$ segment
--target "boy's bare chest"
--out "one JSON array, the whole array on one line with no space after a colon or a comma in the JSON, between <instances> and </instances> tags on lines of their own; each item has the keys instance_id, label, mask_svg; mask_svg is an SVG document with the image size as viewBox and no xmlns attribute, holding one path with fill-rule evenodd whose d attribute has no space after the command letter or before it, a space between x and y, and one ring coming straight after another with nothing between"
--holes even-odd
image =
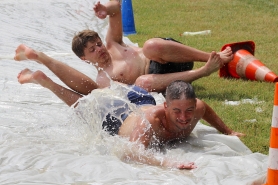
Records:
<instances>
[{"instance_id":1,"label":"boy's bare chest","mask_svg":"<svg viewBox=\"0 0 278 185\"><path fill-rule=\"evenodd\" d=\"M109 74L113 80L122 82L124 83L133 84L138 77L145 74L145 70L146 66L145 58L142 55L141 50L135 50L131 48L127 47L127 48L120 49L122 50L116 52L112 57L112 63L113 63L112 67L109 72Z\"/></svg>"},{"instance_id":2,"label":"boy's bare chest","mask_svg":"<svg viewBox=\"0 0 278 185\"><path fill-rule=\"evenodd\" d=\"M179 139L183 139L189 136L191 132L189 130L185 130L178 132L170 132L162 128L161 128L157 130L156 131L156 136L159 141L160 139L160 142L165 143L169 142L170 141Z\"/></svg>"}]
</instances>

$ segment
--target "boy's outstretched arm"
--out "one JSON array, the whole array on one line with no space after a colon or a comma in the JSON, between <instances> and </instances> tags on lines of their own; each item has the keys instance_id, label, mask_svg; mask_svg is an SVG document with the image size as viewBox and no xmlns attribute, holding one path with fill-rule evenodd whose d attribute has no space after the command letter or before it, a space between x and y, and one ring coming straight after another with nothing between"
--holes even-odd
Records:
<instances>
[{"instance_id":1,"label":"boy's outstretched arm","mask_svg":"<svg viewBox=\"0 0 278 185\"><path fill-rule=\"evenodd\" d=\"M211 107L204 102L199 100L200 103L203 103L205 112L202 119L203 119L209 123L210 125L214 127L219 131L224 134L229 135L240 137L245 136L245 134L237 132L234 131L227 126L223 121L216 113Z\"/></svg>"},{"instance_id":2,"label":"boy's outstretched arm","mask_svg":"<svg viewBox=\"0 0 278 185\"><path fill-rule=\"evenodd\" d=\"M109 22L108 29L106 37L106 47L109 48L113 42L115 42L119 44L123 44L122 37L123 39L122 26L121 7L121 5L119 1L117 0L112 0L103 5L99 2L96 3L94 7L95 14L98 18L103 19L109 16Z\"/></svg>"}]
</instances>

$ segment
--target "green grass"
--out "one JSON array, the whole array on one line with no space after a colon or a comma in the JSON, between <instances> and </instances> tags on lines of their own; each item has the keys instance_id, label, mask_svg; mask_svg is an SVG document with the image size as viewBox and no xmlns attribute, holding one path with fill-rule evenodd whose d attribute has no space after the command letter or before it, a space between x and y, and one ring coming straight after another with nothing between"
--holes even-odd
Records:
<instances>
[{"instance_id":1,"label":"green grass","mask_svg":"<svg viewBox=\"0 0 278 185\"><path fill-rule=\"evenodd\" d=\"M155 37L172 37L189 46L210 52L214 50L219 52L222 46L228 43L252 40L256 43L255 56L269 68L278 75L277 46L278 40L277 34L278 16L278 0L196 0L177 0L173 1L165 0L132 0L137 34L128 36L132 41L142 46L147 39ZM259 82L240 80L219 78L217 72L208 77L197 80L193 83L198 97L212 106L225 122L229 126L236 131L247 133L246 137L241 138L242 142L248 146L254 152L258 152L268 154L269 146L269 139L273 109L274 83ZM179 36L179 34L188 31L199 31L208 29L212 31L211 35L201 36ZM248 103L235 106L224 104L225 100L230 101L240 101L244 99L255 99L261 103L252 104ZM195 63L195 69L205 64L203 63Z\"/></svg>"}]
</instances>

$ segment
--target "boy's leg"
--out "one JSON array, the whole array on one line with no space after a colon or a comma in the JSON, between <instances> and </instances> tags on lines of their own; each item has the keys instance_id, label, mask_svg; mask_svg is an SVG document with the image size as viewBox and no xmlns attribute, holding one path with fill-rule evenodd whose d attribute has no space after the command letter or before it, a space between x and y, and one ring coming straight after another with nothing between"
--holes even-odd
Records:
<instances>
[{"instance_id":1,"label":"boy's leg","mask_svg":"<svg viewBox=\"0 0 278 185\"><path fill-rule=\"evenodd\" d=\"M196 61L207 62L210 56L210 53L206 52L184 45L180 43L167 40L159 38L153 38L146 41L143 46L143 51L145 56L151 60L153 60L161 63L174 62L187 62ZM233 56L232 51L230 47L227 47L226 49L218 53L219 54L221 58L223 63L226 63L231 61Z\"/></svg>"},{"instance_id":2,"label":"boy's leg","mask_svg":"<svg viewBox=\"0 0 278 185\"><path fill-rule=\"evenodd\" d=\"M205 65L197 69L195 69L187 71L171 73L163 74L151 74L143 75L137 78L135 84L136 85L141 87L150 92L153 91L159 92L163 92L165 91L167 86L173 81L178 80L182 80L186 82L191 82L200 78L207 76L216 71L223 65L221 61L220 56L215 52L210 53L210 57Z\"/></svg>"},{"instance_id":3,"label":"boy's leg","mask_svg":"<svg viewBox=\"0 0 278 185\"><path fill-rule=\"evenodd\" d=\"M78 99L82 97L81 95L66 88L65 88L54 82L42 72L40 71L32 72L32 71L28 69L24 69L17 76L19 83L23 84L28 83L33 83L38 84L50 90L63 101L69 106L73 105Z\"/></svg>"},{"instance_id":4,"label":"boy's leg","mask_svg":"<svg viewBox=\"0 0 278 185\"><path fill-rule=\"evenodd\" d=\"M70 88L75 91L81 94L86 95L88 94L93 90L99 87L98 86L93 80L84 74L71 67L66 64L56 60L48 56L41 52L36 51L22 44L21 43L16 50L16 54L14 58L15 60L19 61L28 59L37 61L39 63L43 64L47 67L62 81Z\"/></svg>"},{"instance_id":5,"label":"boy's leg","mask_svg":"<svg viewBox=\"0 0 278 185\"><path fill-rule=\"evenodd\" d=\"M168 62L164 64L153 60L150 60L149 73L150 74L161 74L172 73L185 71L192 70L194 66L194 62L193 61L179 62ZM168 41L171 41L176 42L181 43L171 38L161 38Z\"/></svg>"}]
</instances>

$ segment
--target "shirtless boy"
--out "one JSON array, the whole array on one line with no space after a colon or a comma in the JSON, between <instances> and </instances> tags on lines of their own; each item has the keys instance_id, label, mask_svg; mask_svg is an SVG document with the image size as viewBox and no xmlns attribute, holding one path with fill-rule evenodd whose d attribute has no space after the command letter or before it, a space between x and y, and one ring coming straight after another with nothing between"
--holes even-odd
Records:
<instances>
[{"instance_id":1,"label":"shirtless boy","mask_svg":"<svg viewBox=\"0 0 278 185\"><path fill-rule=\"evenodd\" d=\"M231 48L227 47L224 51L218 53L214 52L210 53L204 52L179 43L174 41L155 38L146 41L142 48L127 45L123 42L121 13L120 2L113 0L103 5L98 2L94 8L96 16L102 19L109 17L109 24L107 34L105 39L106 47L103 43L96 32L89 30L85 30L77 34L73 39L72 44L72 48L76 55L83 60L96 66L98 72L96 82L80 72L63 63L56 60L42 53L31 49L24 45L17 46L15 60L22 60L26 59L35 60L47 67L57 76L71 89L81 94L86 95L96 88L102 88L110 85L110 79L127 84L134 84L143 88L149 91L153 91L160 92L164 91L169 83L175 80L182 80L187 82L191 82L200 78L207 76L216 71L224 64L231 61L233 56ZM172 65L175 63L181 68L166 74L149 74L159 71L154 65L161 64L167 64L159 73L165 73L164 68L169 69L168 64ZM200 61L207 63L199 69L191 70L193 66L191 61Z\"/></svg>"},{"instance_id":2,"label":"shirtless boy","mask_svg":"<svg viewBox=\"0 0 278 185\"><path fill-rule=\"evenodd\" d=\"M131 142L137 142L147 148L154 139L158 141L160 145L175 139L183 139L188 137L195 127L198 121L202 119L206 121L220 132L224 134L237 136L239 137L244 136L244 134L235 132L229 128L225 124L215 112L204 102L195 97L195 93L191 84L181 81L174 81L166 88L166 102L160 105L152 105L140 106L144 113L145 118L148 122L144 121L140 115L136 114L130 114L124 121L119 130L119 135L121 136L128 137ZM131 154L128 156L136 160L140 160L148 164L183 169L188 169L195 168L194 163L187 163L172 161L168 159L164 159L161 161L151 156L143 156L143 159L137 158ZM152 126L148 130L148 123Z\"/></svg>"},{"instance_id":3,"label":"shirtless boy","mask_svg":"<svg viewBox=\"0 0 278 185\"><path fill-rule=\"evenodd\" d=\"M235 132L229 128L213 110L213 109L204 102L196 98L194 90L190 84L182 81L175 81L168 86L166 92L166 103L159 105L155 105L155 101L153 97L145 91L144 93L140 93L140 99L137 99L134 103L140 105L140 109L144 112L145 117L143 118L134 112L126 114L130 111L128 105L123 101L125 109L119 109L121 115L120 118L113 117L114 109L111 109L102 125L103 129L112 135L118 134L119 136L126 137L134 144L133 152L125 152L126 157L142 163L159 166L182 169L191 169L197 167L192 163L176 161L165 158L161 161L156 158L152 155L145 155L144 153L137 151L138 145L142 145L146 149L151 145L154 138L159 144L163 144L168 141L176 139L182 139L188 137L200 119L203 119L222 133L240 137L245 135L241 133ZM23 84L28 83L35 83L47 88L60 97L70 106L74 104L82 96L79 94L63 87L53 81L40 71L33 72L28 69L24 69L18 76L18 81ZM60 92L65 92L62 97ZM142 106L142 100L145 101ZM138 87L139 91L143 90Z\"/></svg>"}]
</instances>

